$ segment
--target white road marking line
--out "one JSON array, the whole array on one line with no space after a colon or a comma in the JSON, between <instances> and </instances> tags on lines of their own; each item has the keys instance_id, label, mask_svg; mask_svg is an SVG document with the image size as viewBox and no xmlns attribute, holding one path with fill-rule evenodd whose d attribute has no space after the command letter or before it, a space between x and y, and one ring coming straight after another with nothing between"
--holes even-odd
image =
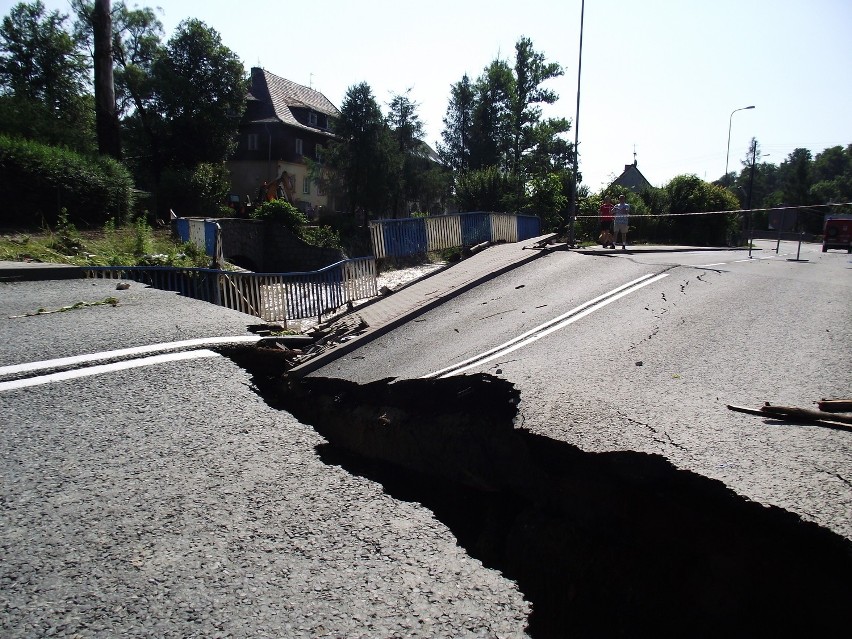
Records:
<instances>
[{"instance_id":1,"label":"white road marking line","mask_svg":"<svg viewBox=\"0 0 852 639\"><path fill-rule=\"evenodd\" d=\"M219 357L219 353L206 349L200 349L174 353L170 353L94 366L40 376L4 382L0 382L0 392L90 376L169 362L214 357Z\"/></svg>"},{"instance_id":2,"label":"white road marking line","mask_svg":"<svg viewBox=\"0 0 852 639\"><path fill-rule=\"evenodd\" d=\"M707 268L715 266L725 265L726 263L727 262L723 262L721 263L714 263L702 265L697 265L696 269L697 268Z\"/></svg>"},{"instance_id":3,"label":"white road marking line","mask_svg":"<svg viewBox=\"0 0 852 639\"><path fill-rule=\"evenodd\" d=\"M660 280L669 275L664 273L657 275L649 274L618 287L571 310L496 347L456 364L423 376L423 378L444 377L460 374L534 342L564 327L645 286Z\"/></svg>"},{"instance_id":4,"label":"white road marking line","mask_svg":"<svg viewBox=\"0 0 852 639\"><path fill-rule=\"evenodd\" d=\"M199 338L195 339L149 345L110 351L61 358L0 367L0 376L48 369L68 367L86 363L124 357L144 355L150 353L181 349L185 349L229 343L255 342L260 340L260 336L233 336L227 337Z\"/></svg>"}]
</instances>

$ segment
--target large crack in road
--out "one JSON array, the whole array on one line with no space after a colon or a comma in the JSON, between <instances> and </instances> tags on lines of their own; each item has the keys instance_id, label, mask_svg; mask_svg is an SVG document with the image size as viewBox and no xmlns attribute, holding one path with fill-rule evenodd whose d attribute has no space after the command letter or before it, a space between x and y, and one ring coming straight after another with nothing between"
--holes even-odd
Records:
<instances>
[{"instance_id":1,"label":"large crack in road","mask_svg":"<svg viewBox=\"0 0 852 639\"><path fill-rule=\"evenodd\" d=\"M394 498L421 502L452 530L460 545L472 556L516 582L533 607L527 631L534 638L572 636L845 636L852 624L852 544L843 537L778 507L767 507L737 495L720 482L674 467L664 457L635 452L587 453L574 446L515 427L520 394L509 381L482 374L415 380L382 380L363 385L328 377L288 379L274 350L254 347L222 347L218 350L251 373L256 390L270 406L287 411L319 432L329 443L318 448L320 459L377 482Z\"/></svg>"}]
</instances>

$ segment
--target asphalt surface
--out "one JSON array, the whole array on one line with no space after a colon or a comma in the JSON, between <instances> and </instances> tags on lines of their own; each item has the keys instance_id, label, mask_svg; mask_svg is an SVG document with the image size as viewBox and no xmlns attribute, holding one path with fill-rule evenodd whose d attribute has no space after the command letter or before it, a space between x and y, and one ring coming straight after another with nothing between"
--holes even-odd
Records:
<instances>
[{"instance_id":1,"label":"asphalt surface","mask_svg":"<svg viewBox=\"0 0 852 639\"><path fill-rule=\"evenodd\" d=\"M0 502L3 514L0 544L0 632L4 637L62 636L90 637L523 637L531 607L514 582L482 564L459 546L453 532L424 505L388 495L380 483L350 472L329 456L324 438L285 412L264 403L252 387L248 373L223 357L189 362L176 362L0 393ZM134 284L126 291L116 290L114 282L69 280L65 281L0 283L0 366L155 343L225 335L248 336L256 318ZM572 411L558 437L570 441L571 425L601 423L596 393L572 396L569 388L547 394L528 375L520 380L527 405L540 404L524 425L539 433L553 426L559 400L572 397ZM688 430L651 432L652 420L640 423L628 412L641 401L657 402L650 384L632 404L617 406L605 417L650 452L686 450ZM623 444L603 441L594 428L574 431L588 450L610 450ZM651 375L654 369L633 366L648 342L627 343L630 374ZM745 475L756 470L720 457L712 473ZM117 297L119 305L99 304L56 313L34 314L39 309L54 310L80 302L94 303ZM814 442L800 433L777 444L795 450ZM583 358L568 350L562 354L569 370L583 367ZM680 392L673 371L664 370L669 394ZM518 295L535 296L521 276L513 285ZM683 366L707 367L696 351ZM555 355L543 346L531 355L545 361ZM536 264L558 270L556 259ZM663 304L657 303L651 316L662 317ZM549 384L562 374L554 367Z\"/></svg>"},{"instance_id":2,"label":"asphalt surface","mask_svg":"<svg viewBox=\"0 0 852 639\"><path fill-rule=\"evenodd\" d=\"M379 483L351 474L323 456L323 438L284 412L267 406L251 387L248 373L224 358L179 362L0 392L0 499L3 515L0 530L0 634L4 637L523 637L530 608L515 584L460 549L452 532L425 507L388 496ZM175 340L226 335L246 336L256 318L134 284L126 291L115 290L115 282L72 280L64 281L1 283L0 362L3 366ZM31 315L84 302L93 303L115 296L120 304L87 306L63 312Z\"/></svg>"}]
</instances>

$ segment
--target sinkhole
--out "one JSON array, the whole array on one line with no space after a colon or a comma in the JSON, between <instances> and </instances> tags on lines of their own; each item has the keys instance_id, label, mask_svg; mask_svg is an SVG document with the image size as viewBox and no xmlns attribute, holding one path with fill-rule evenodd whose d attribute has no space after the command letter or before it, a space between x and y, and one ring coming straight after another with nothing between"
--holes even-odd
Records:
<instances>
[{"instance_id":1,"label":"sinkhole","mask_svg":"<svg viewBox=\"0 0 852 639\"><path fill-rule=\"evenodd\" d=\"M588 453L574 446L520 429L513 425L521 395L510 382L484 374L457 376L444 379L387 379L364 384L324 377L287 378L286 363L269 347L221 347L220 352L248 371L257 392L270 406L287 411L328 440L317 451L322 460L379 483L391 497L422 503L449 527L467 553L516 582L532 607L526 632L535 639L570 636L845 636L852 624L852 542L781 508L764 506L738 495L720 482L675 467L662 457L638 452Z\"/></svg>"}]
</instances>

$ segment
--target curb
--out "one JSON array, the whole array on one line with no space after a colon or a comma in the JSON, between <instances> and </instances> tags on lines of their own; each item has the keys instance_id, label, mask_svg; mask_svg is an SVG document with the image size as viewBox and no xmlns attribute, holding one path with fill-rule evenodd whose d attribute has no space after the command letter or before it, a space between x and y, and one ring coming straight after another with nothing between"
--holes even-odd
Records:
<instances>
[{"instance_id":1,"label":"curb","mask_svg":"<svg viewBox=\"0 0 852 639\"><path fill-rule=\"evenodd\" d=\"M68 265L58 265L52 264L41 266L32 265L21 267L6 267L0 268L0 282L55 280L80 279L83 277L83 268L78 266Z\"/></svg>"}]
</instances>

